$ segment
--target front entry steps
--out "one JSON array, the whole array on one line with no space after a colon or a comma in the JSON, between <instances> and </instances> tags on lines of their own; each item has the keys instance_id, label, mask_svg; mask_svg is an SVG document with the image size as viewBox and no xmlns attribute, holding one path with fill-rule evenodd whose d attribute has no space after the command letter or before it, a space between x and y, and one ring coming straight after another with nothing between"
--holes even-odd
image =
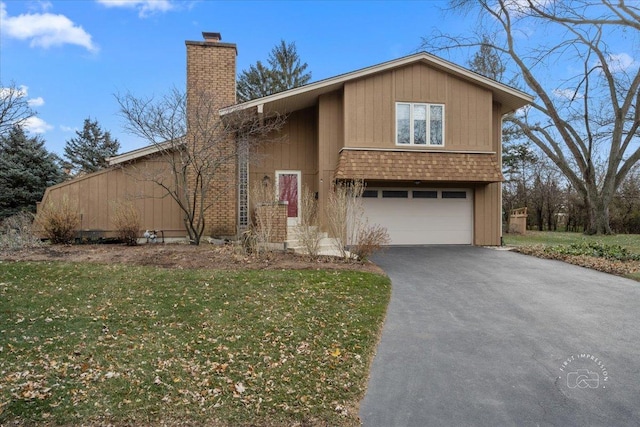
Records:
<instances>
[{"instance_id":1,"label":"front entry steps","mask_svg":"<svg viewBox=\"0 0 640 427\"><path fill-rule=\"evenodd\" d=\"M285 243L285 249L290 250L297 254L302 254L307 255L308 251L303 242L303 233L309 232L311 236L318 239L318 255L327 256L333 256L340 257L341 254L338 248L337 238L328 237L328 233L319 231L317 226L287 226L287 239Z\"/></svg>"}]
</instances>

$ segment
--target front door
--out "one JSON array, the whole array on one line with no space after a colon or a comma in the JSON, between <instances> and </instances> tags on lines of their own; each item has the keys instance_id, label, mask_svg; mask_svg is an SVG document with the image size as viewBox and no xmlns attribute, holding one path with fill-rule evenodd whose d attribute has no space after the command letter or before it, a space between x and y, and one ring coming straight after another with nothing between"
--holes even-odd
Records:
<instances>
[{"instance_id":1,"label":"front door","mask_svg":"<svg viewBox=\"0 0 640 427\"><path fill-rule=\"evenodd\" d=\"M301 184L301 171L276 171L276 177L278 200L281 201L286 201L288 204L288 225L298 225L299 223L300 190Z\"/></svg>"}]
</instances>

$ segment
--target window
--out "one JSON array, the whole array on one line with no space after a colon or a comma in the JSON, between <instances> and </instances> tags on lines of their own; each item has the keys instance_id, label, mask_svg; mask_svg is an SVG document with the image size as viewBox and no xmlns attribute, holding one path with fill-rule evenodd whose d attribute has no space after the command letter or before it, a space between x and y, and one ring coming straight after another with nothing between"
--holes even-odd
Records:
<instances>
[{"instance_id":1,"label":"window","mask_svg":"<svg viewBox=\"0 0 640 427\"><path fill-rule=\"evenodd\" d=\"M238 165L238 179L239 183L238 190L238 218L240 229L244 230L248 227L249 221L248 194L249 159L248 146L240 149Z\"/></svg>"},{"instance_id":2,"label":"window","mask_svg":"<svg viewBox=\"0 0 640 427\"><path fill-rule=\"evenodd\" d=\"M438 104L408 103L396 103L396 144L401 145L419 145L442 146L444 143L444 105Z\"/></svg>"},{"instance_id":3,"label":"window","mask_svg":"<svg viewBox=\"0 0 640 427\"><path fill-rule=\"evenodd\" d=\"M377 198L378 196L378 190L364 190L362 194L362 197L365 198Z\"/></svg>"},{"instance_id":4,"label":"window","mask_svg":"<svg viewBox=\"0 0 640 427\"><path fill-rule=\"evenodd\" d=\"M408 198L408 191L396 190L383 190L382 193L382 197L385 198Z\"/></svg>"},{"instance_id":5,"label":"window","mask_svg":"<svg viewBox=\"0 0 640 427\"><path fill-rule=\"evenodd\" d=\"M434 190L414 190L413 193L413 197L414 199L423 198L433 198L433 199L437 198L437 196L438 192Z\"/></svg>"},{"instance_id":6,"label":"window","mask_svg":"<svg viewBox=\"0 0 640 427\"><path fill-rule=\"evenodd\" d=\"M466 199L467 195L466 191L442 191L442 198L445 199Z\"/></svg>"}]
</instances>

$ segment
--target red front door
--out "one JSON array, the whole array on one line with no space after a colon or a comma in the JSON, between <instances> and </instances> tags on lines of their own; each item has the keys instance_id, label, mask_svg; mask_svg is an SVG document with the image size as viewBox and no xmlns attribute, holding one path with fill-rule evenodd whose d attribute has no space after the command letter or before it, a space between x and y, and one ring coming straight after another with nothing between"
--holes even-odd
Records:
<instances>
[{"instance_id":1,"label":"red front door","mask_svg":"<svg viewBox=\"0 0 640 427\"><path fill-rule=\"evenodd\" d=\"M297 222L299 215L299 204L300 172L277 172L278 193L279 201L288 201L288 214L289 222L293 223Z\"/></svg>"}]
</instances>

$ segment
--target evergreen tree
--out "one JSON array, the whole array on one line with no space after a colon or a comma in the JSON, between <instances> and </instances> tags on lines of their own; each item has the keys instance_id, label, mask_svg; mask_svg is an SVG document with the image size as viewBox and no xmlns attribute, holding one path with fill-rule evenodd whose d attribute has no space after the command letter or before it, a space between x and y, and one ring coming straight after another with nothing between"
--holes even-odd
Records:
<instances>
[{"instance_id":1,"label":"evergreen tree","mask_svg":"<svg viewBox=\"0 0 640 427\"><path fill-rule=\"evenodd\" d=\"M263 97L274 93L273 86L274 86L273 82L274 80L272 70L267 67L259 60L255 65L250 65L249 70L243 70L237 82L237 101L242 102Z\"/></svg>"},{"instance_id":2,"label":"evergreen tree","mask_svg":"<svg viewBox=\"0 0 640 427\"><path fill-rule=\"evenodd\" d=\"M492 41L486 34L482 39L478 50L468 63L469 68L476 73L497 81L503 82L504 75L506 68L501 58L493 46ZM516 150L521 149L526 149L529 142L525 137L521 129L513 124L514 113L509 113L503 119L503 150L505 154L512 145ZM514 85L516 82L507 82L507 84Z\"/></svg>"},{"instance_id":3,"label":"evergreen tree","mask_svg":"<svg viewBox=\"0 0 640 427\"><path fill-rule=\"evenodd\" d=\"M71 166L74 173L91 173L107 167L108 165L106 158L116 155L120 148L120 144L117 139L112 139L110 133L102 130L97 121L88 118L84 120L83 131L76 131L76 137L67 141L64 150L64 155L68 162Z\"/></svg>"},{"instance_id":4,"label":"evergreen tree","mask_svg":"<svg viewBox=\"0 0 640 427\"><path fill-rule=\"evenodd\" d=\"M478 50L469 62L469 66L472 71L497 81L501 81L504 73L506 69L500 57L492 46L491 41L485 36L482 41Z\"/></svg>"},{"instance_id":5,"label":"evergreen tree","mask_svg":"<svg viewBox=\"0 0 640 427\"><path fill-rule=\"evenodd\" d=\"M59 164L59 158L54 154L48 152L44 146L44 141L38 137L27 137L21 127L15 125L8 134L0 137L0 218L4 218L15 214L21 211L35 212L36 204L41 200L46 188L62 181L64 176Z\"/></svg>"},{"instance_id":6,"label":"evergreen tree","mask_svg":"<svg viewBox=\"0 0 640 427\"><path fill-rule=\"evenodd\" d=\"M283 39L280 44L276 45L269 54L267 67L260 60L256 64L250 66L249 70L243 70L238 79L237 86L237 98L239 102L243 102L286 90L301 86L309 82L311 78L311 72L306 72L308 65L307 63L302 63L297 51L295 42L287 44Z\"/></svg>"}]
</instances>

